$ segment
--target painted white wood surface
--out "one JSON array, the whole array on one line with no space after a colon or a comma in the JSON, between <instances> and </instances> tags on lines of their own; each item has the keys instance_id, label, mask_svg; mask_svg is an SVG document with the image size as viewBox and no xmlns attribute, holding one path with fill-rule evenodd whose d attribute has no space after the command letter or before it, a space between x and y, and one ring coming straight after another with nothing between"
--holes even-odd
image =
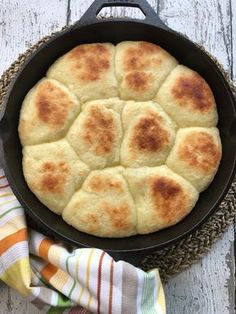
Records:
<instances>
[{"instance_id":1,"label":"painted white wood surface","mask_svg":"<svg viewBox=\"0 0 236 314\"><path fill-rule=\"evenodd\" d=\"M206 314L234 314L235 293L233 245L234 234L232 226L214 246L209 254L204 257L200 262L170 280L165 286L168 313L175 314ZM217 58L236 81L235 55L236 51L236 0L195 0L191 1L185 0L148 0L155 10L159 10L160 17L168 26L186 35L191 39L201 44ZM78 20L92 2L91 0L0 0L0 75L17 56L32 44L36 42L42 37L56 30L67 24L71 24ZM13 291L0 282L0 314L10 313L29 314L42 313ZM107 8L104 13L115 16L122 15L137 17L137 10L116 8L111 10Z\"/></svg>"},{"instance_id":2,"label":"painted white wood surface","mask_svg":"<svg viewBox=\"0 0 236 314\"><path fill-rule=\"evenodd\" d=\"M236 1L232 0L231 1L231 10L232 14L231 21L232 21L231 25L232 43L232 55L233 73L232 78L235 83L236 81Z\"/></svg>"},{"instance_id":3,"label":"painted white wood surface","mask_svg":"<svg viewBox=\"0 0 236 314\"><path fill-rule=\"evenodd\" d=\"M22 53L34 43L35 43L44 36L49 34L54 31L58 30L66 24L67 12L67 0L33 0L35 1L23 0L14 1L12 0L0 0L0 41L1 39L0 48L0 73L2 73L10 64L13 61L17 58L20 53Z\"/></svg>"}]
</instances>

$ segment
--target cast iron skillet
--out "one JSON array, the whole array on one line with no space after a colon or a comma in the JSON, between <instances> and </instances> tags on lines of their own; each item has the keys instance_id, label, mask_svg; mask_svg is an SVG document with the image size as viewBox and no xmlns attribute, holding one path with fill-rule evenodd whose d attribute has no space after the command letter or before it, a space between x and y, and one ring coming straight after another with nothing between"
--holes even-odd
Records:
<instances>
[{"instance_id":1,"label":"cast iron skillet","mask_svg":"<svg viewBox=\"0 0 236 314\"><path fill-rule=\"evenodd\" d=\"M142 257L154 250L170 243L185 235L201 224L216 208L222 200L230 186L234 175L236 159L236 117L235 100L228 84L218 67L205 53L189 40L165 26L146 1L140 0L96 0L80 20L70 28L57 34L45 44L40 47L24 64L11 86L5 101L6 109L0 124L1 144L1 160L8 179L12 188L18 199L26 211L37 224L51 235L64 240L79 247L95 247L107 250L112 255L116 258L121 258L138 265ZM219 115L219 126L223 148L223 157L217 175L208 189L202 193L197 204L191 213L182 221L176 225L167 229L147 235L120 239L103 239L80 232L65 223L61 218L50 211L34 196L27 186L22 173L22 153L17 131L20 108L25 95L34 84L45 75L47 69L57 58L79 44L97 42L111 42L115 44L125 40L143 40L159 44L179 60L179 62L199 72L209 84L215 96ZM97 15L102 8L111 6L126 6L140 8L146 18L142 20L124 19L97 19Z\"/></svg>"}]
</instances>

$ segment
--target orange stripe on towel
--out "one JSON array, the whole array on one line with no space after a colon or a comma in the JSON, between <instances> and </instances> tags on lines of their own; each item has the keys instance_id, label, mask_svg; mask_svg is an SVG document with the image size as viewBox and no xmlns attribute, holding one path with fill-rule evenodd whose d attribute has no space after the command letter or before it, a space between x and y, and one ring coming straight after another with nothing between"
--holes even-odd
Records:
<instances>
[{"instance_id":1,"label":"orange stripe on towel","mask_svg":"<svg viewBox=\"0 0 236 314\"><path fill-rule=\"evenodd\" d=\"M55 275L58 270L59 269L55 266L51 264L47 264L41 271L41 274L45 280L50 281L51 278Z\"/></svg>"},{"instance_id":2,"label":"orange stripe on towel","mask_svg":"<svg viewBox=\"0 0 236 314\"><path fill-rule=\"evenodd\" d=\"M39 256L41 256L44 260L48 261L48 254L50 247L55 243L51 240L49 239L46 239L42 240L42 241L39 246Z\"/></svg>"},{"instance_id":3,"label":"orange stripe on towel","mask_svg":"<svg viewBox=\"0 0 236 314\"><path fill-rule=\"evenodd\" d=\"M4 238L0 241L0 255L6 251L12 246L17 243L27 240L27 232L26 228L24 228Z\"/></svg>"}]
</instances>

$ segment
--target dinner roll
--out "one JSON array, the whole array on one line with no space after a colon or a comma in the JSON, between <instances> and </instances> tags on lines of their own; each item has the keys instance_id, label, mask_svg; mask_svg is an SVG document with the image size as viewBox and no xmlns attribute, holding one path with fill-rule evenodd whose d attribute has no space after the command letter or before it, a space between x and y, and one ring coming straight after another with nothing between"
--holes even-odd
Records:
<instances>
[{"instance_id":1,"label":"dinner roll","mask_svg":"<svg viewBox=\"0 0 236 314\"><path fill-rule=\"evenodd\" d=\"M141 234L147 234L174 225L184 218L192 209L195 205L199 195L196 189L187 181L180 176L171 171L167 166L162 166L150 168L126 169L123 175L127 178L133 197L134 197L137 213L137 232Z\"/></svg>"},{"instance_id":2,"label":"dinner roll","mask_svg":"<svg viewBox=\"0 0 236 314\"><path fill-rule=\"evenodd\" d=\"M209 184L210 184L216 173L220 162L222 152L221 151L221 143L218 129L213 127L211 128L192 127L190 128L184 128L179 130L177 134L175 144L167 160L167 165L174 171L182 176L193 184L200 192L206 189Z\"/></svg>"},{"instance_id":3,"label":"dinner roll","mask_svg":"<svg viewBox=\"0 0 236 314\"><path fill-rule=\"evenodd\" d=\"M150 101L148 102L133 102L129 101L124 108L122 118L125 132L121 147L121 164L126 167L155 166L162 164L166 159L170 150L174 144L175 134L175 125L158 104Z\"/></svg>"},{"instance_id":4,"label":"dinner roll","mask_svg":"<svg viewBox=\"0 0 236 314\"><path fill-rule=\"evenodd\" d=\"M81 231L101 237L125 237L133 235L137 233L136 228L136 212L134 202L130 194L127 183L124 179L119 170L115 168L92 171L83 184L82 189L76 192L63 212L63 218L65 221Z\"/></svg>"},{"instance_id":5,"label":"dinner roll","mask_svg":"<svg viewBox=\"0 0 236 314\"><path fill-rule=\"evenodd\" d=\"M25 178L28 185L31 190L45 206L57 214L61 214L73 194L81 185L85 177L87 176L89 169L84 163L79 160L77 156L65 139L56 142L23 147L23 169Z\"/></svg>"},{"instance_id":6,"label":"dinner roll","mask_svg":"<svg viewBox=\"0 0 236 314\"><path fill-rule=\"evenodd\" d=\"M80 158L89 165L91 169L101 168L118 164L119 160L121 137L122 139L122 130L120 116L120 114L116 111L108 107L112 107L112 104L116 103L117 107L123 105L122 101L112 99L110 100L102 100L92 101L86 104L85 108L75 121L66 137Z\"/></svg>"},{"instance_id":7,"label":"dinner roll","mask_svg":"<svg viewBox=\"0 0 236 314\"><path fill-rule=\"evenodd\" d=\"M215 176L221 160L221 142L219 132L216 127L218 119L217 109L213 94L206 81L196 72L183 65L179 65L175 58L157 44L140 41L125 41L114 45L110 43L95 43L79 45L61 57L52 64L45 77L37 83L27 94L21 109L19 123L19 135L23 149L23 172L29 188L42 203L54 212L61 215L64 220L78 230L100 237L117 238L150 233L174 225L190 213L196 203L200 192L206 189Z\"/></svg>"},{"instance_id":8,"label":"dinner roll","mask_svg":"<svg viewBox=\"0 0 236 314\"><path fill-rule=\"evenodd\" d=\"M47 73L47 77L55 79L63 83L83 102L89 100L113 97L118 95L117 90L117 83L114 68L114 61L115 47L109 43L94 43L92 44L84 44L76 47L57 60L49 69Z\"/></svg>"},{"instance_id":9,"label":"dinner roll","mask_svg":"<svg viewBox=\"0 0 236 314\"><path fill-rule=\"evenodd\" d=\"M170 116L172 118L176 121L179 127L200 126L209 127L216 126L218 119L215 100L212 92L206 81L196 72L182 65L179 65L172 71L163 84L157 94L156 100Z\"/></svg>"},{"instance_id":10,"label":"dinner roll","mask_svg":"<svg viewBox=\"0 0 236 314\"><path fill-rule=\"evenodd\" d=\"M80 109L79 103L76 97L61 83L55 80L44 78L37 83L28 93L25 98L20 112L19 131L20 140L23 146L43 143L58 140L65 136L66 133L71 124L78 114Z\"/></svg>"},{"instance_id":11,"label":"dinner roll","mask_svg":"<svg viewBox=\"0 0 236 314\"><path fill-rule=\"evenodd\" d=\"M159 46L151 43L140 41L141 42L125 41L120 43L116 46L115 67L119 85L119 94L122 99L142 101L153 99L156 94L158 89L170 72L175 68L178 63L172 56Z\"/></svg>"}]
</instances>

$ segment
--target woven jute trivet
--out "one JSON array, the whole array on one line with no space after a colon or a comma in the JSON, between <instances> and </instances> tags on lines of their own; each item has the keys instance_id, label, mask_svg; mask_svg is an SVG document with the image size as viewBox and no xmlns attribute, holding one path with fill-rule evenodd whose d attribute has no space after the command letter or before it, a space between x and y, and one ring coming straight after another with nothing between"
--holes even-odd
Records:
<instances>
[{"instance_id":1,"label":"woven jute trivet","mask_svg":"<svg viewBox=\"0 0 236 314\"><path fill-rule=\"evenodd\" d=\"M235 179L227 195L212 216L194 232L174 244L157 251L144 259L141 266L143 270L149 270L156 267L159 269L163 282L175 274L185 269L197 261L210 250L213 244L223 233L234 220L236 213L236 181ZM6 93L10 83L27 57L28 57L41 45L48 40L55 34L44 37L44 38L30 48L23 54L21 54L15 62L5 71L0 80L0 111L2 108L2 101ZM210 56L213 60L222 70L233 90L235 93L235 89L221 65L211 56Z\"/></svg>"}]
</instances>

